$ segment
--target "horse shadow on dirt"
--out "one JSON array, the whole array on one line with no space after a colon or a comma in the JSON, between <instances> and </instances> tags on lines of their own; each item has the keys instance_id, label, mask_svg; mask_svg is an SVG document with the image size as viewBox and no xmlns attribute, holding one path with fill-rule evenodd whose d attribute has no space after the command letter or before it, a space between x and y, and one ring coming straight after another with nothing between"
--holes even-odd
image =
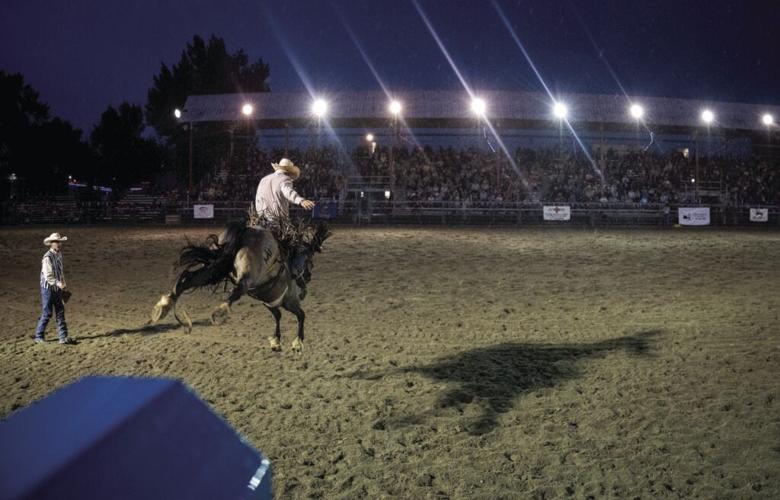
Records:
<instances>
[{"instance_id":1,"label":"horse shadow on dirt","mask_svg":"<svg viewBox=\"0 0 780 500\"><path fill-rule=\"evenodd\" d=\"M113 337L128 334L153 335L167 332L182 328L182 326L177 323L159 324L152 324L146 323L146 324L133 328L121 328L112 330L87 337L79 337L79 340L90 340L107 337ZM211 324L211 322L207 320L197 320L193 322L193 326L206 326Z\"/></svg>"},{"instance_id":2,"label":"horse shadow on dirt","mask_svg":"<svg viewBox=\"0 0 780 500\"><path fill-rule=\"evenodd\" d=\"M476 403L480 405L481 415L469 421L465 427L471 435L482 435L490 432L497 426L500 414L508 412L522 395L538 389L552 387L565 381L582 376L581 364L587 360L598 359L616 351L623 351L631 356L651 357L652 340L662 332L654 330L599 342L583 344L568 343L561 344L507 343L473 349L440 359L430 364L406 367L380 372L363 372L352 374L356 378L375 380L391 374L418 373L432 380L449 384L450 388L443 393L432 408L422 414L407 416L384 422L381 425L410 425L423 423L427 418L440 416L449 409L454 409L462 413L466 405Z\"/></svg>"}]
</instances>

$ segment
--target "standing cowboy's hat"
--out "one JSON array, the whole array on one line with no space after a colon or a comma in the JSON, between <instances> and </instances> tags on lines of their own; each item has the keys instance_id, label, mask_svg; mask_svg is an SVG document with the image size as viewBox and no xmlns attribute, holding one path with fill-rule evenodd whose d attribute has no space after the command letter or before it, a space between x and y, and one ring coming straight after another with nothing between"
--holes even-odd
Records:
<instances>
[{"instance_id":1,"label":"standing cowboy's hat","mask_svg":"<svg viewBox=\"0 0 780 500\"><path fill-rule=\"evenodd\" d=\"M286 158L282 158L279 163L272 163L272 167L277 171L281 171L285 172L290 175L293 179L297 179L300 175L300 169L290 160Z\"/></svg>"},{"instance_id":2,"label":"standing cowboy's hat","mask_svg":"<svg viewBox=\"0 0 780 500\"><path fill-rule=\"evenodd\" d=\"M43 240L44 245L50 245L50 243L57 241L59 242L63 241L67 241L67 237L63 236L62 236L58 233L55 232Z\"/></svg>"}]
</instances>

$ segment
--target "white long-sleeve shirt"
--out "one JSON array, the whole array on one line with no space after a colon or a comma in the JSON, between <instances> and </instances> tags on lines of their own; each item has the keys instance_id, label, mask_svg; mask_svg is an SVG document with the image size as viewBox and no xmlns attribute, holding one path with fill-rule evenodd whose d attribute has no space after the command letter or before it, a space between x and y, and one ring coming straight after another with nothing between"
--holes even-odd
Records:
<instances>
[{"instance_id":1,"label":"white long-sleeve shirt","mask_svg":"<svg viewBox=\"0 0 780 500\"><path fill-rule=\"evenodd\" d=\"M261 217L272 221L289 217L289 203L299 205L305 200L293 189L293 179L283 171L276 171L262 178L258 186L255 203L255 209Z\"/></svg>"},{"instance_id":2,"label":"white long-sleeve shirt","mask_svg":"<svg viewBox=\"0 0 780 500\"><path fill-rule=\"evenodd\" d=\"M64 268L61 252L56 252L49 250L44 255L42 259L41 282L41 286L49 288L54 287L62 289L66 287L65 283Z\"/></svg>"}]
</instances>

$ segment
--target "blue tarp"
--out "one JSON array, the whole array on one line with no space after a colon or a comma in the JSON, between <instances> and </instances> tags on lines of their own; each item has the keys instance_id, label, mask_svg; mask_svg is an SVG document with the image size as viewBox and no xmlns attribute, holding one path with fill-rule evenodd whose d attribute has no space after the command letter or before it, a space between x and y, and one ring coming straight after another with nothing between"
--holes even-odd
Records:
<instances>
[{"instance_id":1,"label":"blue tarp","mask_svg":"<svg viewBox=\"0 0 780 500\"><path fill-rule=\"evenodd\" d=\"M33 498L99 498L103 499L174 498L271 498L269 462L181 383L175 380L116 377L87 377L14 414L0 425L0 499Z\"/></svg>"}]
</instances>

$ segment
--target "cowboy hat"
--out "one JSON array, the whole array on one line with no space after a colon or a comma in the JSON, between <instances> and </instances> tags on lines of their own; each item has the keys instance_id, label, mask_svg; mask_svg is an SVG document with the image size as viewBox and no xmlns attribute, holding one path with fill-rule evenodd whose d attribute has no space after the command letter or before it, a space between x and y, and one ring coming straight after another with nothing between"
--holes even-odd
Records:
<instances>
[{"instance_id":1,"label":"cowboy hat","mask_svg":"<svg viewBox=\"0 0 780 500\"><path fill-rule=\"evenodd\" d=\"M300 169L290 160L286 158L282 158L279 163L272 163L272 167L273 167L275 171L281 171L285 172L290 175L293 179L297 179L300 175Z\"/></svg>"},{"instance_id":2,"label":"cowboy hat","mask_svg":"<svg viewBox=\"0 0 780 500\"><path fill-rule=\"evenodd\" d=\"M62 236L58 233L55 232L43 240L44 245L49 245L53 242L57 241L59 242L63 241L67 241L67 237L63 236Z\"/></svg>"}]
</instances>

